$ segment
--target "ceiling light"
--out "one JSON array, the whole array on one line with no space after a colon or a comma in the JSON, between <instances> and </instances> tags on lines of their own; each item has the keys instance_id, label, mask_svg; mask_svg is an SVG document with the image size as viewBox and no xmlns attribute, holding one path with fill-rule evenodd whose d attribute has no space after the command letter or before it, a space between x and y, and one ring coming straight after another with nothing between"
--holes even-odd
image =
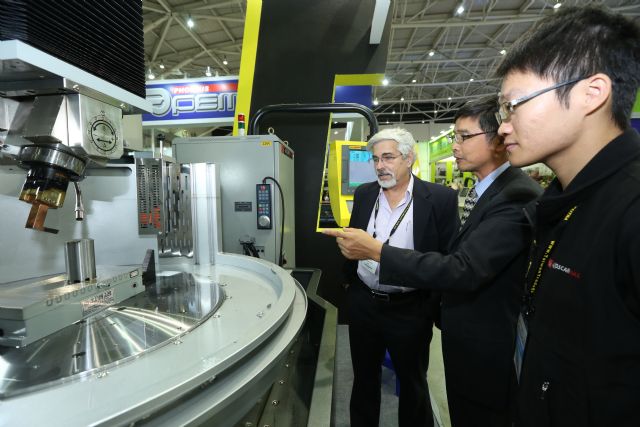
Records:
<instances>
[{"instance_id":1,"label":"ceiling light","mask_svg":"<svg viewBox=\"0 0 640 427\"><path fill-rule=\"evenodd\" d=\"M474 78L470 78L469 81L469 82L473 82L474 80Z\"/></svg>"},{"instance_id":2,"label":"ceiling light","mask_svg":"<svg viewBox=\"0 0 640 427\"><path fill-rule=\"evenodd\" d=\"M430 57L434 56L435 53L432 49L430 52L429 50L428 56Z\"/></svg>"},{"instance_id":3,"label":"ceiling light","mask_svg":"<svg viewBox=\"0 0 640 427\"><path fill-rule=\"evenodd\" d=\"M425 122L426 121L422 120L421 123L424 124Z\"/></svg>"},{"instance_id":4,"label":"ceiling light","mask_svg":"<svg viewBox=\"0 0 640 427\"><path fill-rule=\"evenodd\" d=\"M386 124L389 124L389 121L387 119Z\"/></svg>"},{"instance_id":5,"label":"ceiling light","mask_svg":"<svg viewBox=\"0 0 640 427\"><path fill-rule=\"evenodd\" d=\"M187 21L187 25L189 28L193 28L195 25L195 24L190 14Z\"/></svg>"},{"instance_id":6,"label":"ceiling light","mask_svg":"<svg viewBox=\"0 0 640 427\"><path fill-rule=\"evenodd\" d=\"M460 15L465 11L464 4L460 4L456 9L455 13L456 15Z\"/></svg>"},{"instance_id":7,"label":"ceiling light","mask_svg":"<svg viewBox=\"0 0 640 427\"><path fill-rule=\"evenodd\" d=\"M412 79L412 83L416 83L418 81L416 79Z\"/></svg>"},{"instance_id":8,"label":"ceiling light","mask_svg":"<svg viewBox=\"0 0 640 427\"><path fill-rule=\"evenodd\" d=\"M438 110L434 110L434 114L437 114L438 112Z\"/></svg>"},{"instance_id":9,"label":"ceiling light","mask_svg":"<svg viewBox=\"0 0 640 427\"><path fill-rule=\"evenodd\" d=\"M149 80L151 80L155 79L155 76L151 69L152 68L149 68L147 77L148 77Z\"/></svg>"},{"instance_id":10,"label":"ceiling light","mask_svg":"<svg viewBox=\"0 0 640 427\"><path fill-rule=\"evenodd\" d=\"M505 55L507 51L504 49L503 49L499 52L501 55Z\"/></svg>"},{"instance_id":11,"label":"ceiling light","mask_svg":"<svg viewBox=\"0 0 640 427\"><path fill-rule=\"evenodd\" d=\"M386 78L385 77L382 81L382 85L385 86L387 86L389 84L389 80Z\"/></svg>"},{"instance_id":12,"label":"ceiling light","mask_svg":"<svg viewBox=\"0 0 640 427\"><path fill-rule=\"evenodd\" d=\"M405 99L406 98L402 97L401 96L400 101L404 101Z\"/></svg>"},{"instance_id":13,"label":"ceiling light","mask_svg":"<svg viewBox=\"0 0 640 427\"><path fill-rule=\"evenodd\" d=\"M396 114L395 109L394 111L393 109L392 114Z\"/></svg>"},{"instance_id":14,"label":"ceiling light","mask_svg":"<svg viewBox=\"0 0 640 427\"><path fill-rule=\"evenodd\" d=\"M556 2L553 7L555 9L559 9L562 5L562 3L558 2Z\"/></svg>"},{"instance_id":15,"label":"ceiling light","mask_svg":"<svg viewBox=\"0 0 640 427\"><path fill-rule=\"evenodd\" d=\"M450 100L453 98L449 97L446 99Z\"/></svg>"},{"instance_id":16,"label":"ceiling light","mask_svg":"<svg viewBox=\"0 0 640 427\"><path fill-rule=\"evenodd\" d=\"M337 135L338 133L338 131L334 131L334 134Z\"/></svg>"},{"instance_id":17,"label":"ceiling light","mask_svg":"<svg viewBox=\"0 0 640 427\"><path fill-rule=\"evenodd\" d=\"M205 73L205 74L207 77L211 77L212 75L210 67L211 66L207 66Z\"/></svg>"},{"instance_id":18,"label":"ceiling light","mask_svg":"<svg viewBox=\"0 0 640 427\"><path fill-rule=\"evenodd\" d=\"M377 98L373 100L373 105L377 106L378 104L379 106L379 102Z\"/></svg>"},{"instance_id":19,"label":"ceiling light","mask_svg":"<svg viewBox=\"0 0 640 427\"><path fill-rule=\"evenodd\" d=\"M161 61L160 65L159 63L159 68L161 69L165 69L165 66L163 62Z\"/></svg>"},{"instance_id":20,"label":"ceiling light","mask_svg":"<svg viewBox=\"0 0 640 427\"><path fill-rule=\"evenodd\" d=\"M228 65L228 61L226 56L225 55L222 62L224 65Z\"/></svg>"}]
</instances>

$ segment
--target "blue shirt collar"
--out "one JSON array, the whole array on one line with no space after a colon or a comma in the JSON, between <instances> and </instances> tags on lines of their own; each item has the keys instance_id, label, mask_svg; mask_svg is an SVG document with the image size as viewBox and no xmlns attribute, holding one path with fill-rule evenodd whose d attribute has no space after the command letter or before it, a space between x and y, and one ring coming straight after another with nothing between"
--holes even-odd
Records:
<instances>
[{"instance_id":1,"label":"blue shirt collar","mask_svg":"<svg viewBox=\"0 0 640 427\"><path fill-rule=\"evenodd\" d=\"M506 170L510 165L508 161L503 164L494 170L475 185L476 194L478 199L479 199L489 186L494 182L496 178Z\"/></svg>"}]
</instances>

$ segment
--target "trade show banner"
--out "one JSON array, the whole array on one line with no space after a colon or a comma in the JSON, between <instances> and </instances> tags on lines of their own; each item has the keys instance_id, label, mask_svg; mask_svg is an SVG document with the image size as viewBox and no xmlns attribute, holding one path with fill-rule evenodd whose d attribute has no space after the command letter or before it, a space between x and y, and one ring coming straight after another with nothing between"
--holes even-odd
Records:
<instances>
[{"instance_id":1,"label":"trade show banner","mask_svg":"<svg viewBox=\"0 0 640 427\"><path fill-rule=\"evenodd\" d=\"M151 102L153 109L151 114L143 114L142 119L143 126L171 125L178 126L227 122L232 122L235 114L238 83L238 76L229 76L214 78L202 78L171 80L160 80L146 83L146 98Z\"/></svg>"}]
</instances>

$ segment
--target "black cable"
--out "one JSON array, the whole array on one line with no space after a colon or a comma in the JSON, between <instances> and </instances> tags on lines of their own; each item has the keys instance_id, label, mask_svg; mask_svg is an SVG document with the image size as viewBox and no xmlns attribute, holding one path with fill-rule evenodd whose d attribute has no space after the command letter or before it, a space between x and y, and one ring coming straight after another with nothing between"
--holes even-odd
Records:
<instances>
[{"instance_id":1,"label":"black cable","mask_svg":"<svg viewBox=\"0 0 640 427\"><path fill-rule=\"evenodd\" d=\"M250 252L246 244L241 242L241 245L243 249L243 255L247 256L251 256Z\"/></svg>"},{"instance_id":2,"label":"black cable","mask_svg":"<svg viewBox=\"0 0 640 427\"><path fill-rule=\"evenodd\" d=\"M243 249L243 253L244 255L253 257L260 258L259 253L253 242L241 242L241 245Z\"/></svg>"},{"instance_id":3,"label":"black cable","mask_svg":"<svg viewBox=\"0 0 640 427\"><path fill-rule=\"evenodd\" d=\"M282 267L284 263L284 258L283 254L284 250L283 246L284 232L285 216L285 212L284 197L282 189L278 181L272 177L268 176L262 179L262 183L265 184L267 180L272 180L277 186L279 190L281 199L282 217L280 248L279 260L278 265Z\"/></svg>"},{"instance_id":4,"label":"black cable","mask_svg":"<svg viewBox=\"0 0 640 427\"><path fill-rule=\"evenodd\" d=\"M250 252L253 257L260 258L259 253L254 243L250 243L248 246Z\"/></svg>"}]
</instances>

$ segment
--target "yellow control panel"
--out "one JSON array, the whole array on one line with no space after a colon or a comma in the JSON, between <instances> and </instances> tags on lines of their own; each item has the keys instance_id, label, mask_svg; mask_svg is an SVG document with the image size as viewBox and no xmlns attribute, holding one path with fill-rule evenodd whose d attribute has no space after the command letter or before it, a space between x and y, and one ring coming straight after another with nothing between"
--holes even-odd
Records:
<instances>
[{"instance_id":1,"label":"yellow control panel","mask_svg":"<svg viewBox=\"0 0 640 427\"><path fill-rule=\"evenodd\" d=\"M347 227L349 223L355 190L360 185L377 179L373 165L370 161L371 155L366 147L367 142L349 141L334 141L330 143L328 165L328 178L330 205L336 224L340 227Z\"/></svg>"}]
</instances>

